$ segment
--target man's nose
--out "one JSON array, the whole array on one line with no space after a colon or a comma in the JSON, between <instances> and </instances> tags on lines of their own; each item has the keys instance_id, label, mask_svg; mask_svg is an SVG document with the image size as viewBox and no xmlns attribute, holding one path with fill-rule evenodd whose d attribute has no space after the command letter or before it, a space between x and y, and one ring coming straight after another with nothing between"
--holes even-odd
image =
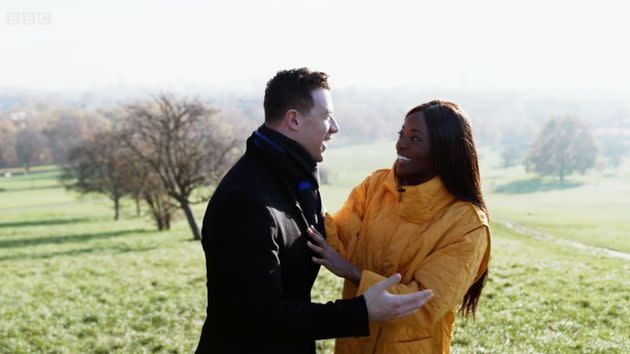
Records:
<instances>
[{"instance_id":1,"label":"man's nose","mask_svg":"<svg viewBox=\"0 0 630 354\"><path fill-rule=\"evenodd\" d=\"M339 126L335 118L333 116L331 119L331 124L329 130L330 133L333 134L337 133L339 130Z\"/></svg>"}]
</instances>

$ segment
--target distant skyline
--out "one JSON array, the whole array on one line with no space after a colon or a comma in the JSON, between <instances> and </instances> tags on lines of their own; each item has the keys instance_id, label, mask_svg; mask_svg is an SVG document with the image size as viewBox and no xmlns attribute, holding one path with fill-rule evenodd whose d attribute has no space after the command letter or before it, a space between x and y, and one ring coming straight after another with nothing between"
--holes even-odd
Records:
<instances>
[{"instance_id":1,"label":"distant skyline","mask_svg":"<svg viewBox=\"0 0 630 354\"><path fill-rule=\"evenodd\" d=\"M623 1L432 1L340 1L325 0L302 2L288 0L254 1L127 1L113 0L105 2L63 1L0 0L0 89L10 88L49 91L144 88L149 89L258 91L277 70L303 66L328 72L335 87L453 89L476 90L573 90L630 95L630 47L628 41L630 19Z\"/></svg>"}]
</instances>

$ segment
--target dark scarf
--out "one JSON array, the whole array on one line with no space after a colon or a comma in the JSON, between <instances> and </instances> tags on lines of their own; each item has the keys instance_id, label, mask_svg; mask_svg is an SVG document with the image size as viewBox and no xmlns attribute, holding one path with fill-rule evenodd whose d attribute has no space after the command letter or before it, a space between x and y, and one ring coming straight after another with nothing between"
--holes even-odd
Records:
<instances>
[{"instance_id":1,"label":"dark scarf","mask_svg":"<svg viewBox=\"0 0 630 354\"><path fill-rule=\"evenodd\" d=\"M319 191L319 175L316 162L304 148L293 140L263 125L250 136L247 142L247 150L255 153L264 159L275 171L297 201L308 224L315 226L321 234L325 236L321 198Z\"/></svg>"}]
</instances>

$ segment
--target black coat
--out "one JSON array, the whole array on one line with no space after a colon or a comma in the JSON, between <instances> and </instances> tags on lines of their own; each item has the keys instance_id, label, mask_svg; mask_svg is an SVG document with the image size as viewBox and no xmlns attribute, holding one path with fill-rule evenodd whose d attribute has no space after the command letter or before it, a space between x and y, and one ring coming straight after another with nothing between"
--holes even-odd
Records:
<instances>
[{"instance_id":1,"label":"black coat","mask_svg":"<svg viewBox=\"0 0 630 354\"><path fill-rule=\"evenodd\" d=\"M320 304L311 302L310 292L320 267L310 259L314 255L306 245L308 235L304 232L308 222L323 231L323 223L318 188L316 164L304 149L288 138L263 126L248 139L246 152L221 181L209 203L203 222L202 243L206 258L208 299L207 316L196 353L315 353L315 339L369 335L367 308L363 297Z\"/></svg>"}]
</instances>

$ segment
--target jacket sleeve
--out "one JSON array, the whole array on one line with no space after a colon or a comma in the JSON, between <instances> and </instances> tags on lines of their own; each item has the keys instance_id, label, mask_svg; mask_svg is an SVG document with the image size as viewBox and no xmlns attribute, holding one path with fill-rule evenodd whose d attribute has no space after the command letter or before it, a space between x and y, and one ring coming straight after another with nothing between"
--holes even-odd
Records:
<instances>
[{"instance_id":1,"label":"jacket sleeve","mask_svg":"<svg viewBox=\"0 0 630 354\"><path fill-rule=\"evenodd\" d=\"M452 242L435 251L422 259L416 259L412 261L413 276L409 279L403 279L399 284L387 290L392 293L401 294L408 293L424 289L432 289L434 296L430 301L412 316L396 320L410 326L430 328L450 311L456 308L461 301L471 285L476 281L487 268L490 250L489 231L487 226L482 225L457 238ZM381 275L364 269L356 294L362 294L371 286L377 282L386 279Z\"/></svg>"},{"instance_id":2,"label":"jacket sleeve","mask_svg":"<svg viewBox=\"0 0 630 354\"><path fill-rule=\"evenodd\" d=\"M366 198L370 180L370 176L353 189L347 199L343 206L334 216L326 212L325 223L326 239L330 246L346 259L350 259L358 234L360 230L367 206L367 202Z\"/></svg>"},{"instance_id":3,"label":"jacket sleeve","mask_svg":"<svg viewBox=\"0 0 630 354\"><path fill-rule=\"evenodd\" d=\"M363 296L322 304L307 302L294 302L283 299L281 252L282 246L278 243L279 232L278 223L269 209L261 203L233 196L219 202L207 223L204 237L208 234L211 241L206 252L206 259L210 258L218 281L207 287L220 287L217 291L223 292L225 301L223 308L234 320L246 339L249 333L262 333L270 340L283 340L283 338L307 338L316 339L351 336L362 336L369 335L369 327L367 308Z\"/></svg>"}]
</instances>

